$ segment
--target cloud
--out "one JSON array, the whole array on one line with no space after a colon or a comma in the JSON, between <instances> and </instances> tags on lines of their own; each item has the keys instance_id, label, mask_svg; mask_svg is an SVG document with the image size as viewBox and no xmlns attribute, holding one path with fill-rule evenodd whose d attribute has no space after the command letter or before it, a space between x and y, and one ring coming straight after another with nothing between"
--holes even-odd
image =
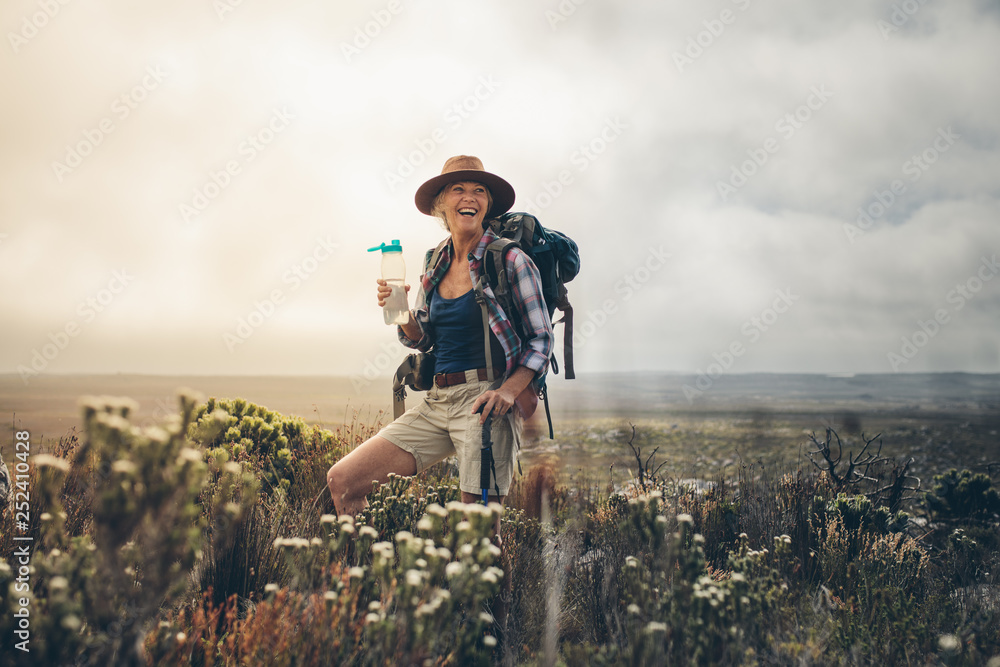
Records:
<instances>
[{"instance_id":1,"label":"cloud","mask_svg":"<svg viewBox=\"0 0 1000 667\"><path fill-rule=\"evenodd\" d=\"M998 371L998 282L987 282L958 312L945 298L1000 247L997 225L998 90L989 84L1000 44L996 9L980 2L906 4L910 12L861 1L819 6L729 0L676 7L650 1L626 5L516 2L497 5L381 3L341 6L302 2L279 8L240 4L220 17L208 2L144 8L111 1L66 6L0 62L0 76L13 101L0 110L0 276L5 284L0 307L13 325L1 332L0 372L16 372L123 269L136 279L46 364L46 372L358 373L394 339L373 304L377 261L364 250L392 237L402 239L411 281L442 230L412 207L412 191L452 154L473 153L516 185L519 208L534 206L543 222L580 242L584 271L569 287L580 325L591 323L576 360L582 370L698 370L734 341L749 342L743 325L772 306L776 291L788 288L802 296L747 348L734 371L889 371L887 355L943 304L954 317L902 370ZM285 300L232 351L224 340L277 289ZM287 273L311 254L322 237L338 249L293 289ZM0 9L0 24L19 36L36 5L16 2ZM671 257L646 277L650 252L662 247Z\"/></svg>"}]
</instances>

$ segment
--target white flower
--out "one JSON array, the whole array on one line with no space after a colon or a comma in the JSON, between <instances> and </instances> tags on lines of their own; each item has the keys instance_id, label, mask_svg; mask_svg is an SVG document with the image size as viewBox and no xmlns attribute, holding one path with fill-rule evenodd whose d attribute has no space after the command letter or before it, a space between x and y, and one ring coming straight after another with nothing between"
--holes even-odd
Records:
<instances>
[{"instance_id":1,"label":"white flower","mask_svg":"<svg viewBox=\"0 0 1000 667\"><path fill-rule=\"evenodd\" d=\"M736 582L744 582L746 579L744 575L739 572L735 572L731 575L731 579Z\"/></svg>"},{"instance_id":2,"label":"white flower","mask_svg":"<svg viewBox=\"0 0 1000 667\"><path fill-rule=\"evenodd\" d=\"M274 593L278 591L278 585L275 583L270 583L265 585L265 593Z\"/></svg>"},{"instance_id":3,"label":"white flower","mask_svg":"<svg viewBox=\"0 0 1000 667\"><path fill-rule=\"evenodd\" d=\"M641 611L640 607L637 604L633 603L628 605L627 610L628 614L638 615Z\"/></svg>"},{"instance_id":4,"label":"white flower","mask_svg":"<svg viewBox=\"0 0 1000 667\"><path fill-rule=\"evenodd\" d=\"M348 573L350 578L359 579L363 578L365 573L363 568L358 566L354 566L349 569Z\"/></svg>"},{"instance_id":5,"label":"white flower","mask_svg":"<svg viewBox=\"0 0 1000 667\"><path fill-rule=\"evenodd\" d=\"M644 629L644 632L649 633L663 632L663 633L667 632L667 624L660 622L649 622Z\"/></svg>"},{"instance_id":6,"label":"white flower","mask_svg":"<svg viewBox=\"0 0 1000 667\"><path fill-rule=\"evenodd\" d=\"M941 650L946 653L953 653L957 652L960 646L960 642L956 636L951 634L944 634L939 637L938 643Z\"/></svg>"},{"instance_id":7,"label":"white flower","mask_svg":"<svg viewBox=\"0 0 1000 667\"><path fill-rule=\"evenodd\" d=\"M492 647L496 646L497 642L496 638L491 635L486 635L483 639L484 646L492 648Z\"/></svg>"},{"instance_id":8,"label":"white flower","mask_svg":"<svg viewBox=\"0 0 1000 667\"><path fill-rule=\"evenodd\" d=\"M406 571L405 576L407 584L415 587L421 585L423 579L421 575L420 571L412 569Z\"/></svg>"},{"instance_id":9,"label":"white flower","mask_svg":"<svg viewBox=\"0 0 1000 667\"><path fill-rule=\"evenodd\" d=\"M380 620L379 614L373 612L366 615L365 620L366 624L374 623Z\"/></svg>"},{"instance_id":10,"label":"white flower","mask_svg":"<svg viewBox=\"0 0 1000 667\"><path fill-rule=\"evenodd\" d=\"M378 537L378 533L376 529L368 525L363 525L358 531L359 537L370 537L374 539Z\"/></svg>"},{"instance_id":11,"label":"white flower","mask_svg":"<svg viewBox=\"0 0 1000 667\"><path fill-rule=\"evenodd\" d=\"M433 530L433 521L429 517L425 516L418 521L417 526L416 526L418 530L426 532Z\"/></svg>"},{"instance_id":12,"label":"white flower","mask_svg":"<svg viewBox=\"0 0 1000 667\"><path fill-rule=\"evenodd\" d=\"M449 578L456 576L464 570L464 566L458 562L449 562L445 569L446 576Z\"/></svg>"},{"instance_id":13,"label":"white flower","mask_svg":"<svg viewBox=\"0 0 1000 667\"><path fill-rule=\"evenodd\" d=\"M202 460L202 454L200 450L188 447L181 448L179 455L179 460L185 462L198 462Z\"/></svg>"},{"instance_id":14,"label":"white flower","mask_svg":"<svg viewBox=\"0 0 1000 667\"><path fill-rule=\"evenodd\" d=\"M336 517L331 514L323 514L320 518L320 524L328 524L332 523L336 521Z\"/></svg>"},{"instance_id":15,"label":"white flower","mask_svg":"<svg viewBox=\"0 0 1000 667\"><path fill-rule=\"evenodd\" d=\"M693 526L693 517L689 514L683 513L676 516L678 524L686 523Z\"/></svg>"},{"instance_id":16,"label":"white flower","mask_svg":"<svg viewBox=\"0 0 1000 667\"><path fill-rule=\"evenodd\" d=\"M472 529L472 524L468 520L464 520L459 522L456 527L456 531L460 532L464 532Z\"/></svg>"},{"instance_id":17,"label":"white flower","mask_svg":"<svg viewBox=\"0 0 1000 667\"><path fill-rule=\"evenodd\" d=\"M335 601L338 597L338 593L329 590L324 592L324 600L329 601Z\"/></svg>"},{"instance_id":18,"label":"white flower","mask_svg":"<svg viewBox=\"0 0 1000 667\"><path fill-rule=\"evenodd\" d=\"M36 467L51 467L64 472L68 472L70 469L70 463L63 459L47 454L38 454L31 458Z\"/></svg>"}]
</instances>

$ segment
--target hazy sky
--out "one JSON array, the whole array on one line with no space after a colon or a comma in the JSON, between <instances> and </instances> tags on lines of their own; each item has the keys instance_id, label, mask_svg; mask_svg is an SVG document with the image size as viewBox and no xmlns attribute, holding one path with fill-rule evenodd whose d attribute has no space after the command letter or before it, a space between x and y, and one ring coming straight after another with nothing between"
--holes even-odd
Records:
<instances>
[{"instance_id":1,"label":"hazy sky","mask_svg":"<svg viewBox=\"0 0 1000 667\"><path fill-rule=\"evenodd\" d=\"M412 283L425 251L444 236L440 227L413 207L413 191L453 154L475 154L517 189L516 210L530 210L580 243L583 272L569 287L576 314L578 370L757 371L793 372L1000 371L1000 79L1000 10L985 0L807 3L730 0L691 2L570 0L485 2L172 0L167 2L9 0L2 5L0 201L0 373L31 373L338 374L359 377L392 367L403 352L374 302L379 257L366 248L400 238Z\"/></svg>"}]
</instances>

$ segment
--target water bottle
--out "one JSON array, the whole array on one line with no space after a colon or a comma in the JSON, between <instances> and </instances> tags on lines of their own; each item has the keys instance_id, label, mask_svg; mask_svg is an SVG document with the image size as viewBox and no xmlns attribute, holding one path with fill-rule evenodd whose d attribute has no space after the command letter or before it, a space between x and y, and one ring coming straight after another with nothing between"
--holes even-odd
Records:
<instances>
[{"instance_id":1,"label":"water bottle","mask_svg":"<svg viewBox=\"0 0 1000 667\"><path fill-rule=\"evenodd\" d=\"M394 240L389 244L383 243L379 246L367 250L371 252L381 250L382 254L381 267L381 275L391 289L391 294L386 300L383 308L384 322L390 325L394 324L401 325L407 323L409 319L408 301L404 285L405 275L405 265L399 240Z\"/></svg>"}]
</instances>

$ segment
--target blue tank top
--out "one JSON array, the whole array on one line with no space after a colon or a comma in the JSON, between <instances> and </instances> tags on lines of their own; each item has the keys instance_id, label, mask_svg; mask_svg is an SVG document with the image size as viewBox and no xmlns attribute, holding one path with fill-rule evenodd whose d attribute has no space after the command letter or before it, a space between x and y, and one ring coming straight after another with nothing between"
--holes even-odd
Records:
<instances>
[{"instance_id":1,"label":"blue tank top","mask_svg":"<svg viewBox=\"0 0 1000 667\"><path fill-rule=\"evenodd\" d=\"M444 298L435 292L431 298L430 311L430 320L435 337L434 349L435 353L435 373L450 373L486 367L483 323L481 306L475 301L475 290L471 289L464 294L454 299ZM494 374L498 377L505 372L505 359L503 350L495 334L491 331L491 349L493 358Z\"/></svg>"}]
</instances>

